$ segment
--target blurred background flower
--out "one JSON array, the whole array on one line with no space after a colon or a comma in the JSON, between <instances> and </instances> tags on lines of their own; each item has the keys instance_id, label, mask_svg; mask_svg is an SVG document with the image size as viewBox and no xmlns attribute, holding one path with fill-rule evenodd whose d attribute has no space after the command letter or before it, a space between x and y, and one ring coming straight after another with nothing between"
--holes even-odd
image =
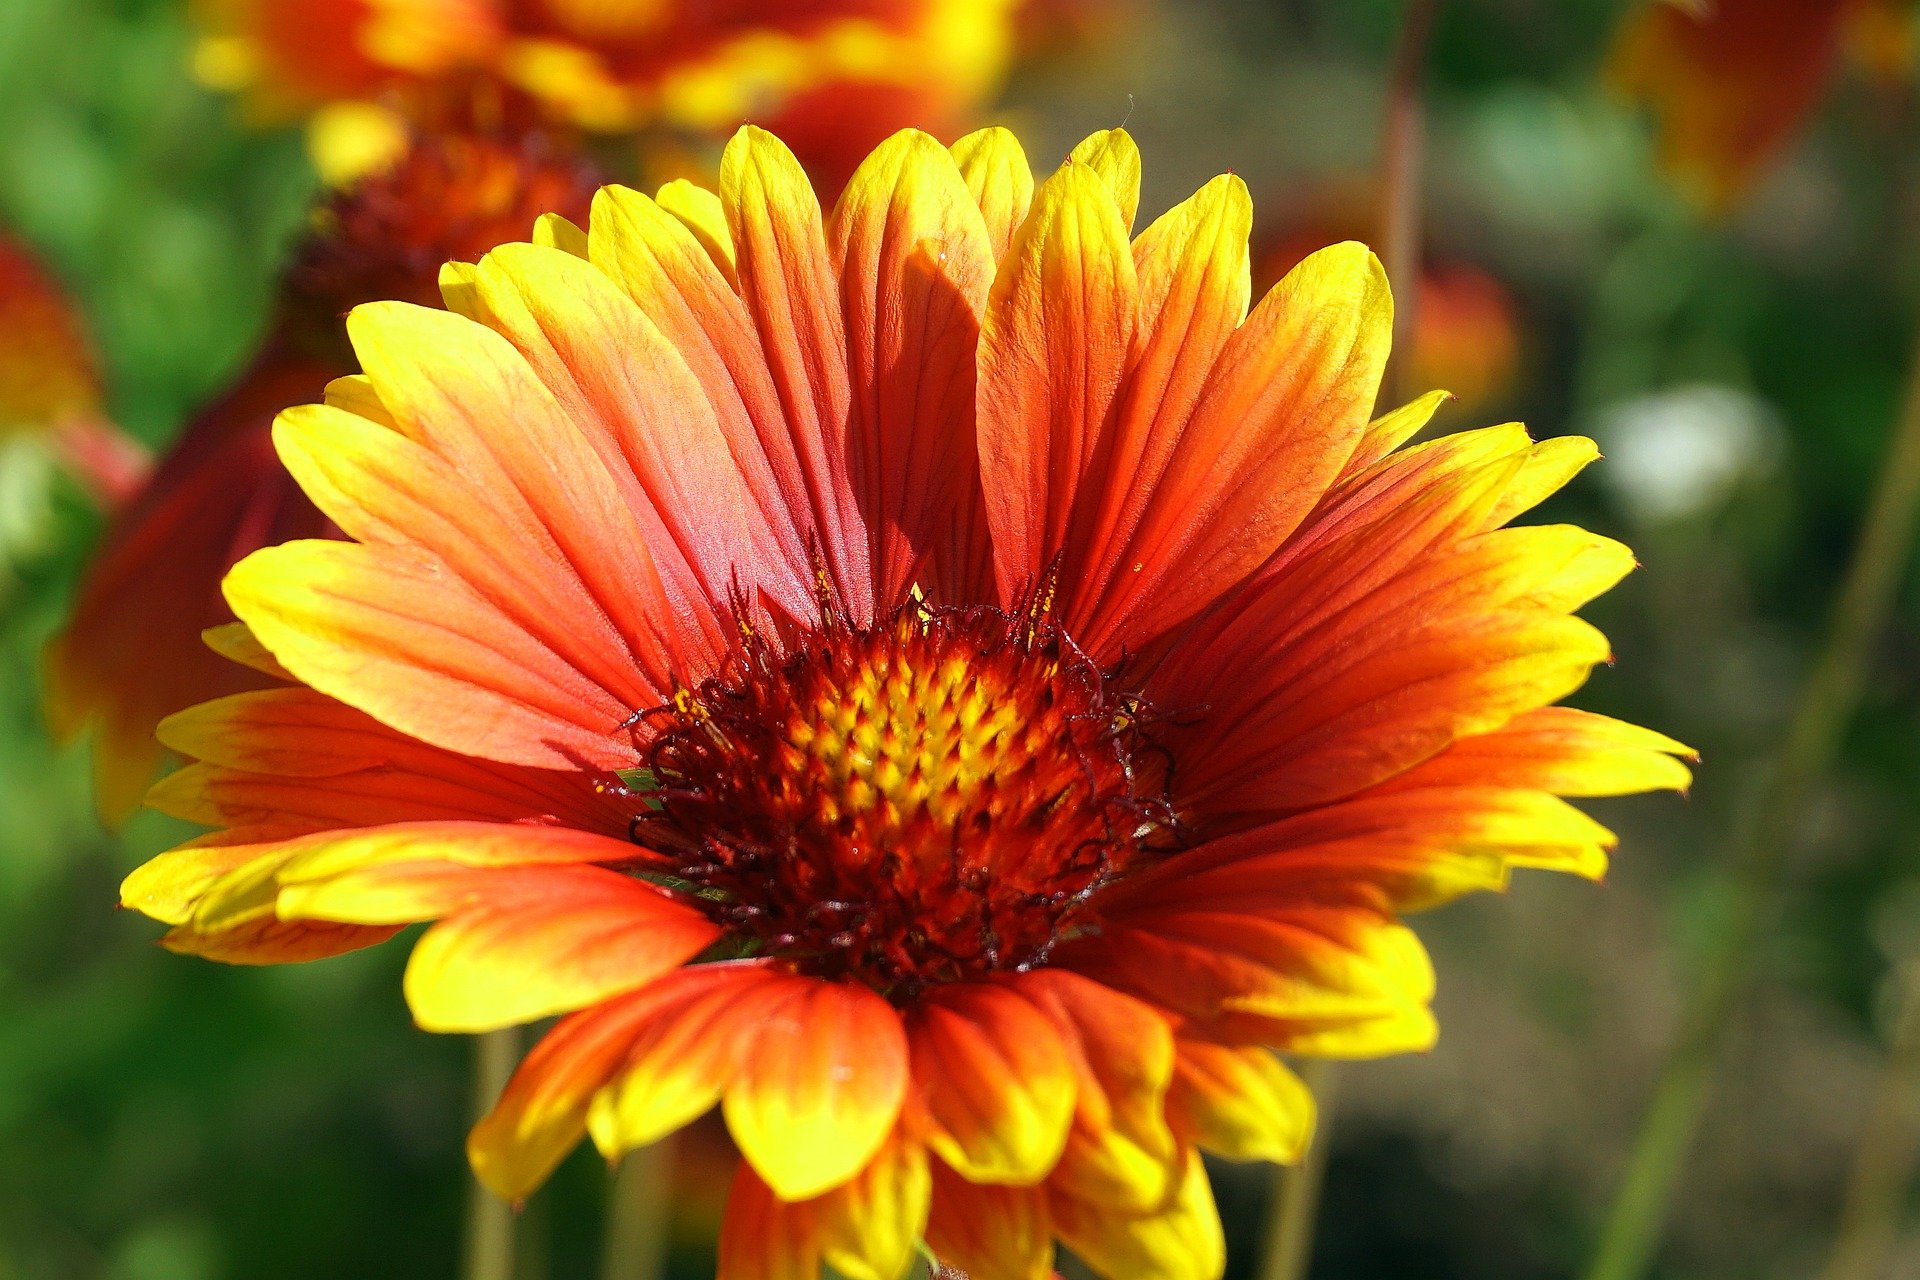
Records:
<instances>
[{"instance_id":1,"label":"blurred background flower","mask_svg":"<svg viewBox=\"0 0 1920 1280\"><path fill-rule=\"evenodd\" d=\"M356 305L384 298L437 304L441 263L476 259L495 244L529 234L536 218L549 214L583 220L600 176L579 154L530 134L510 140L466 134L414 138L397 162L347 185L318 207L281 283L274 329L233 388L190 423L146 483L119 503L73 605L71 620L49 644L46 665L46 716L57 739L70 740L93 727L96 792L102 817L116 826L135 809L165 754L153 731L163 717L198 702L257 686L259 679L203 644L202 631L234 620L218 589L225 572L253 549L297 538L331 536L332 528L293 483L274 454L270 428L279 411L308 400L329 381L358 371L346 344L341 318Z\"/></svg>"},{"instance_id":2,"label":"blurred background flower","mask_svg":"<svg viewBox=\"0 0 1920 1280\"><path fill-rule=\"evenodd\" d=\"M1846 62L1884 94L1897 97L1911 91L1918 21L1909 0L1645 0L1622 25L1612 55L1611 76L1622 93L1647 105L1658 125L1661 162L1706 207L1721 212L1746 192L1807 119Z\"/></svg>"},{"instance_id":3,"label":"blurred background flower","mask_svg":"<svg viewBox=\"0 0 1920 1280\"><path fill-rule=\"evenodd\" d=\"M309 120L314 160L327 176L343 181L393 154L408 126L465 127L534 120L605 134L630 133L644 126L721 136L748 119L793 139L810 168L837 185L875 142L910 123L951 135L1000 83L1012 49L1016 0L246 0L197 0L202 29L193 63L204 84L243 95L250 118L264 124ZM1036 17L1037 35L1069 33L1080 18L1064 4Z\"/></svg>"},{"instance_id":4,"label":"blurred background flower","mask_svg":"<svg viewBox=\"0 0 1920 1280\"><path fill-rule=\"evenodd\" d=\"M7 335L0 347L0 433L49 429L64 421L97 413L102 394L96 360L76 307L61 286L24 246L0 233L0 333Z\"/></svg>"}]
</instances>

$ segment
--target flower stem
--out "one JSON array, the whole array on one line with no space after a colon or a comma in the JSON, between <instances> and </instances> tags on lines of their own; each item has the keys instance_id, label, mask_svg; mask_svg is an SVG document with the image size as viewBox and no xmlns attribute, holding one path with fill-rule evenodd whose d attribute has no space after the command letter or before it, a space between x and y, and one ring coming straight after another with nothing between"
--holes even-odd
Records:
<instances>
[{"instance_id":1,"label":"flower stem","mask_svg":"<svg viewBox=\"0 0 1920 1280\"><path fill-rule=\"evenodd\" d=\"M464 1258L461 1272L462 1280L512 1280L515 1268L515 1224L513 1207L474 1180L469 1187ZM473 1101L476 1118L490 1110L518 1062L521 1040L517 1027L484 1033L475 1039Z\"/></svg>"},{"instance_id":2,"label":"flower stem","mask_svg":"<svg viewBox=\"0 0 1920 1280\"><path fill-rule=\"evenodd\" d=\"M1636 1280L1644 1274L1669 1215L1673 1193L1706 1100L1722 1039L1741 1001L1758 938L1771 916L1776 890L1811 790L1831 763L1844 730L1857 709L1867 660L1892 608L1920 518L1920 350L1916 350L1905 405L1866 516L1866 524L1829 616L1827 633L1792 718L1785 742L1756 802L1747 808L1731 839L1723 913L1707 943L1698 980L1663 1068L1586 1275L1587 1280Z\"/></svg>"},{"instance_id":3,"label":"flower stem","mask_svg":"<svg viewBox=\"0 0 1920 1280\"><path fill-rule=\"evenodd\" d=\"M1311 1253L1315 1220L1327 1158L1337 1076L1333 1063L1315 1058L1301 1064L1300 1074L1315 1098L1315 1131L1308 1148L1298 1163L1281 1171L1275 1183L1259 1280L1299 1280L1307 1274Z\"/></svg>"},{"instance_id":4,"label":"flower stem","mask_svg":"<svg viewBox=\"0 0 1920 1280\"><path fill-rule=\"evenodd\" d=\"M142 488L152 472L154 461L150 449L111 420L101 415L75 415L56 424L51 434L53 449L63 465L101 509L111 513L127 503Z\"/></svg>"},{"instance_id":5,"label":"flower stem","mask_svg":"<svg viewBox=\"0 0 1920 1280\"><path fill-rule=\"evenodd\" d=\"M673 1138L669 1137L626 1155L611 1182L600 1275L601 1280L658 1280L665 1274L674 1170Z\"/></svg>"},{"instance_id":6,"label":"flower stem","mask_svg":"<svg viewBox=\"0 0 1920 1280\"><path fill-rule=\"evenodd\" d=\"M1906 1191L1920 1165L1920 956L1909 957L1896 971L1900 1005L1890 1052L1854 1158L1836 1242L1821 1280L1876 1280L1891 1273L1891 1253L1898 1235Z\"/></svg>"}]
</instances>

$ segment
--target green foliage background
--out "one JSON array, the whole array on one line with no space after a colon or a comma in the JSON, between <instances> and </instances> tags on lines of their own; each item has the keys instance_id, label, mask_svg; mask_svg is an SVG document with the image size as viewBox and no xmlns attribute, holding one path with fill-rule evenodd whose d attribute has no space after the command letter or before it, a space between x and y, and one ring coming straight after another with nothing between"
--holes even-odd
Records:
<instances>
[{"instance_id":1,"label":"green foliage background","mask_svg":"<svg viewBox=\"0 0 1920 1280\"><path fill-rule=\"evenodd\" d=\"M1439 31L1429 188L1435 252L1492 268L1518 296L1528 373L1498 412L1526 418L1540 434L1617 431L1638 411L1660 441L1659 395L1709 387L1761 423L1724 489L1685 514L1649 518L1605 463L1547 512L1628 538L1647 569L1592 611L1620 655L1579 702L1669 729L1708 754L1695 795L1600 805L1625 838L1608 887L1526 879L1508 899L1462 904L1421 923L1442 969L1442 1047L1426 1058L1354 1068L1346 1076L1315 1276L1552 1277L1571 1273L1613 1182L1696 940L1717 908L1708 872L1783 721L1888 431L1913 339L1917 219L1911 91L1848 81L1739 218L1706 225L1653 174L1642 128L1599 87L1598 64L1621 6L1608 0L1454 0ZM151 814L114 836L92 818L82 748L54 749L39 722L37 661L99 530L98 518L40 454L12 445L0 454L0 1280L216 1280L453 1275L458 1250L467 1047L412 1030L398 996L396 948L280 971L229 970L159 952L149 923L112 909L119 876L182 834ZM160 446L230 378L260 333L273 278L315 188L296 137L249 133L186 76L187 35L176 0L5 0L0 5L0 223L37 247L76 291L104 356L117 421ZM1821 794L1742 1029L1662 1269L1670 1277L1803 1276L1819 1260L1884 1030L1888 966L1920 945L1920 614L1911 580L1840 769ZM1001 113L1048 154L1123 116L1143 144L1154 211L1225 167L1247 175L1262 209L1372 164L1381 74L1398 7L1389 0L1167 0L1130 9L1103 50L1022 70ZM592 1275L605 1172L581 1155L527 1212L524 1277ZM1220 1194L1239 1257L1255 1239L1265 1181L1223 1169ZM690 1245L686 1274L711 1264Z\"/></svg>"}]
</instances>

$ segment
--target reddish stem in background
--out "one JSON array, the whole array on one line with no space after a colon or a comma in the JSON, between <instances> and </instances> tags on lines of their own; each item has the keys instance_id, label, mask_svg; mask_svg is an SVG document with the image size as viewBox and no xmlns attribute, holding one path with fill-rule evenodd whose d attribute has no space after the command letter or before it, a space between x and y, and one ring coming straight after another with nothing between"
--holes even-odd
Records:
<instances>
[{"instance_id":1,"label":"reddish stem in background","mask_svg":"<svg viewBox=\"0 0 1920 1280\"><path fill-rule=\"evenodd\" d=\"M97 415L76 415L59 422L52 431L53 448L62 463L104 511L113 512L130 500L145 484L155 463L150 449L107 418Z\"/></svg>"},{"instance_id":2,"label":"reddish stem in background","mask_svg":"<svg viewBox=\"0 0 1920 1280\"><path fill-rule=\"evenodd\" d=\"M1409 398L1403 375L1418 311L1421 274L1424 158L1426 127L1423 89L1433 28L1440 0L1409 0L1389 74L1384 121L1379 251L1396 299L1392 354L1383 386L1383 407L1396 406Z\"/></svg>"}]
</instances>

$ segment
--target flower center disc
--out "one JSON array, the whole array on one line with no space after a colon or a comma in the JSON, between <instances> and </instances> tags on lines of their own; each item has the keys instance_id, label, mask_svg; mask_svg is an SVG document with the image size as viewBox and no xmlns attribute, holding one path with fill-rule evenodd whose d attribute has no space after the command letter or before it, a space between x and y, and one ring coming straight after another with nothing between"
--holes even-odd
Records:
<instances>
[{"instance_id":1,"label":"flower center disc","mask_svg":"<svg viewBox=\"0 0 1920 1280\"><path fill-rule=\"evenodd\" d=\"M719 674L679 697L651 753L656 815L641 822L636 837L683 858L677 877L745 944L819 975L856 977L895 999L909 999L930 984L1040 963L1094 891L1125 868L1163 824L1165 804L1138 794L1136 762L1143 742L1134 700L1113 694L1098 668L1050 621L1026 613L910 605L869 630L828 622L780 652L751 637Z\"/></svg>"}]
</instances>

